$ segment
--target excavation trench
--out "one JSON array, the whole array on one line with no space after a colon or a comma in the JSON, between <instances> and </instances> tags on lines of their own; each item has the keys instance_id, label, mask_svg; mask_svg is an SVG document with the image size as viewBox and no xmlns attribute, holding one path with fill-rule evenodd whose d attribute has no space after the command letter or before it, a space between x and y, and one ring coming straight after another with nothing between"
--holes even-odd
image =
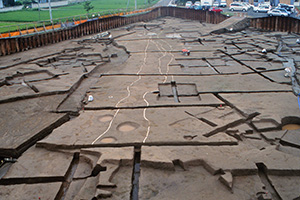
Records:
<instances>
[{"instance_id":1,"label":"excavation trench","mask_svg":"<svg viewBox=\"0 0 300 200\"><path fill-rule=\"evenodd\" d=\"M177 86L175 81L171 81L171 86L174 99L174 100L176 103L180 103L179 97L178 94Z\"/></svg>"},{"instance_id":2,"label":"excavation trench","mask_svg":"<svg viewBox=\"0 0 300 200\"><path fill-rule=\"evenodd\" d=\"M272 196L272 200L282 200L282 199L276 190L272 183L268 177L267 170L266 166L262 163L256 163L256 165L258 169L258 174L260 178L262 183L264 184L266 188L264 188L270 192Z\"/></svg>"},{"instance_id":3,"label":"excavation trench","mask_svg":"<svg viewBox=\"0 0 300 200\"><path fill-rule=\"evenodd\" d=\"M251 60L242 60L235 58L233 54L226 53L225 51L219 49L218 51L219 51L229 57L233 60L242 65L246 67L252 71L256 73L265 79L271 81L269 82L273 82L275 81L266 76L264 74L248 65L241 61L253 61Z\"/></svg>"},{"instance_id":4,"label":"excavation trench","mask_svg":"<svg viewBox=\"0 0 300 200\"><path fill-rule=\"evenodd\" d=\"M64 199L66 195L70 185L73 179L73 177L76 171L77 167L79 163L79 153L75 153L72 160L68 170L65 176L65 178L60 188L60 189L55 198L55 200L62 200Z\"/></svg>"},{"instance_id":5,"label":"excavation trench","mask_svg":"<svg viewBox=\"0 0 300 200\"><path fill-rule=\"evenodd\" d=\"M132 186L130 196L130 200L138 200L139 198L138 194L139 192L139 185L140 171L141 153L141 147L139 146L140 147L135 146L134 151L134 159L132 175Z\"/></svg>"},{"instance_id":6,"label":"excavation trench","mask_svg":"<svg viewBox=\"0 0 300 200\"><path fill-rule=\"evenodd\" d=\"M206 62L207 66L215 72L215 73L220 74L220 73L216 68L216 67L211 64L206 58L201 59Z\"/></svg>"}]
</instances>

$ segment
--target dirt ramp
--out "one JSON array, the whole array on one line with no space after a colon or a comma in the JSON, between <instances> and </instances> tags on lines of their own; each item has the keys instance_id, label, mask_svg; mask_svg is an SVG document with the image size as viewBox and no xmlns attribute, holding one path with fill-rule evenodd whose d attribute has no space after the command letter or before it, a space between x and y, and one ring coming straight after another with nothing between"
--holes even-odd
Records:
<instances>
[{"instance_id":1,"label":"dirt ramp","mask_svg":"<svg viewBox=\"0 0 300 200\"><path fill-rule=\"evenodd\" d=\"M250 26L250 19L245 17L239 17L236 16L232 17L228 18L230 19L225 20L217 25L215 30L212 31L208 34L220 34L230 32L238 32L243 30Z\"/></svg>"}]
</instances>

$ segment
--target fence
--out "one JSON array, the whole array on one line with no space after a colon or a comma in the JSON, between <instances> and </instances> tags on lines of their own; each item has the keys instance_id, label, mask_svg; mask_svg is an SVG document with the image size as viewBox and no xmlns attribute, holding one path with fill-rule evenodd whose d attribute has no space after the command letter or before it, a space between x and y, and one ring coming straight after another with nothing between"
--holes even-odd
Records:
<instances>
[{"instance_id":1,"label":"fence","mask_svg":"<svg viewBox=\"0 0 300 200\"><path fill-rule=\"evenodd\" d=\"M62 41L77 38L86 35L93 34L137 22L148 21L161 17L169 16L181 18L185 19L198 20L202 22L217 24L228 18L227 16L213 12L172 7L158 7L139 14L135 13L130 16L114 16L87 21L83 23L69 27L58 29L57 30L53 29L46 32L38 33L10 38L6 38L0 39L0 56L7 55L50 44L57 43ZM300 33L299 26L300 20L292 18L276 17L251 19L251 27L267 30Z\"/></svg>"}]
</instances>

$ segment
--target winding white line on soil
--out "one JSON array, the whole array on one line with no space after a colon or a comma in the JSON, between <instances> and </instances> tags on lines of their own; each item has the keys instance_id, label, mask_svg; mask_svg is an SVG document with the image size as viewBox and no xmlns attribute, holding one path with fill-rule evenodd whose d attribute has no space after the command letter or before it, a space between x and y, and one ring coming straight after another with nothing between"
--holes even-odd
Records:
<instances>
[{"instance_id":1,"label":"winding white line on soil","mask_svg":"<svg viewBox=\"0 0 300 200\"><path fill-rule=\"evenodd\" d=\"M167 74L169 73L170 67L169 65L172 63L175 58L174 54L172 53L171 53L173 49L173 48L167 41L161 40L161 41L165 43L169 46L170 49L169 53L172 57L170 61L169 61L167 65L167 69L165 79L163 82L164 84L167 80ZM172 74L171 78L172 76L172 81L174 81L174 77Z\"/></svg>"},{"instance_id":2,"label":"winding white line on soil","mask_svg":"<svg viewBox=\"0 0 300 200\"><path fill-rule=\"evenodd\" d=\"M93 144L100 138L107 133L110 129L113 122L120 110L121 109L118 109L111 120L107 129L93 141L92 144Z\"/></svg>"},{"instance_id":3,"label":"winding white line on soil","mask_svg":"<svg viewBox=\"0 0 300 200\"><path fill-rule=\"evenodd\" d=\"M167 53L163 47L161 46L163 45L159 45L162 47L159 47L157 43L158 42L150 41L155 44L159 51L163 51L164 50L163 54L158 59L158 70L160 74L162 74L161 65L161 59L167 55Z\"/></svg>"},{"instance_id":4,"label":"winding white line on soil","mask_svg":"<svg viewBox=\"0 0 300 200\"><path fill-rule=\"evenodd\" d=\"M131 93L130 88L132 86L137 82L142 79L140 75L139 78L131 83L131 84L127 86L127 92L128 92L127 96L120 100L120 102L119 100L115 106L116 107L118 107L119 104L125 100L130 97ZM109 131L111 127L113 122L120 110L121 109L118 109L111 120L109 124L109 125L106 130L95 139L92 143L93 144L103 136ZM151 38L151 35L150 37L144 51L144 61L142 65L141 64L139 71L135 74L138 75L142 72L143 66L145 66L147 55L147 49L148 49Z\"/></svg>"},{"instance_id":5,"label":"winding white line on soil","mask_svg":"<svg viewBox=\"0 0 300 200\"><path fill-rule=\"evenodd\" d=\"M160 51L164 51L163 56L162 55L159 59L159 63L158 67L160 74L162 74L161 67L161 59L166 56L167 52L167 50L160 44L159 43L160 47L158 46L157 42L150 41L153 42ZM143 143L145 143L149 136L150 131L151 127L151 123L149 119L146 117L146 113L147 109L146 107L143 111L143 115L144 119L148 122L147 132L145 137L143 141ZM169 53L172 57L168 63L167 66L166 74L163 82L164 84L167 80L167 75L169 71L169 66L172 61L173 61L174 57L175 56L171 53ZM149 106L149 102L146 99L146 95L150 92L148 91L144 93L143 98L144 102L146 102L147 107ZM172 51L172 46L170 45L166 42L170 48L170 51ZM172 79L173 81L173 77L172 75ZM152 92L154 92L153 90Z\"/></svg>"},{"instance_id":6,"label":"winding white line on soil","mask_svg":"<svg viewBox=\"0 0 300 200\"><path fill-rule=\"evenodd\" d=\"M148 126L146 135L143 141L144 144L147 139L149 135L151 126L150 127L151 123L147 117L146 116L146 112L147 108L146 107L143 111L143 115L144 119L148 122ZM143 99L146 103L147 107L149 106L149 103L146 99L146 95L150 92L148 91L144 93L143 98Z\"/></svg>"}]
</instances>

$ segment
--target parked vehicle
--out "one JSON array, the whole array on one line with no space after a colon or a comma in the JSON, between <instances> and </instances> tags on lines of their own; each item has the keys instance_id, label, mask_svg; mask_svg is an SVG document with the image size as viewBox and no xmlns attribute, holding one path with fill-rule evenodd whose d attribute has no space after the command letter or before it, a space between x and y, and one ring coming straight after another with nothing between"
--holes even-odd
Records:
<instances>
[{"instance_id":1,"label":"parked vehicle","mask_svg":"<svg viewBox=\"0 0 300 200\"><path fill-rule=\"evenodd\" d=\"M218 12L216 13L221 12L223 11L221 8L215 7L213 7L209 9L209 11Z\"/></svg>"},{"instance_id":2,"label":"parked vehicle","mask_svg":"<svg viewBox=\"0 0 300 200\"><path fill-rule=\"evenodd\" d=\"M274 9L269 11L266 13L270 16L285 16L285 17L289 15L288 13L278 9Z\"/></svg>"},{"instance_id":3,"label":"parked vehicle","mask_svg":"<svg viewBox=\"0 0 300 200\"><path fill-rule=\"evenodd\" d=\"M265 2L263 3L259 3L258 6L271 6L270 3Z\"/></svg>"},{"instance_id":4,"label":"parked vehicle","mask_svg":"<svg viewBox=\"0 0 300 200\"><path fill-rule=\"evenodd\" d=\"M283 8L275 8L283 12L287 12L289 16L290 15L292 14L292 13Z\"/></svg>"},{"instance_id":5,"label":"parked vehicle","mask_svg":"<svg viewBox=\"0 0 300 200\"><path fill-rule=\"evenodd\" d=\"M192 1L187 1L185 5L186 8L190 8L193 4Z\"/></svg>"},{"instance_id":6,"label":"parked vehicle","mask_svg":"<svg viewBox=\"0 0 300 200\"><path fill-rule=\"evenodd\" d=\"M287 11L291 13L295 12L295 7L293 5L283 4L282 3L278 4L279 5L275 8L277 9L278 8L283 8L287 10Z\"/></svg>"},{"instance_id":7,"label":"parked vehicle","mask_svg":"<svg viewBox=\"0 0 300 200\"><path fill-rule=\"evenodd\" d=\"M261 5L270 5L270 1L264 1L266 2L259 3L258 6Z\"/></svg>"},{"instance_id":8,"label":"parked vehicle","mask_svg":"<svg viewBox=\"0 0 300 200\"><path fill-rule=\"evenodd\" d=\"M196 6L200 6L201 4L201 2L199 1L195 1L194 5Z\"/></svg>"},{"instance_id":9,"label":"parked vehicle","mask_svg":"<svg viewBox=\"0 0 300 200\"><path fill-rule=\"evenodd\" d=\"M249 9L253 7L254 7L254 6L247 2L241 2L242 4L248 7L248 9Z\"/></svg>"},{"instance_id":10,"label":"parked vehicle","mask_svg":"<svg viewBox=\"0 0 300 200\"><path fill-rule=\"evenodd\" d=\"M221 0L220 5L218 6L223 7L227 7L227 5L226 0Z\"/></svg>"},{"instance_id":11,"label":"parked vehicle","mask_svg":"<svg viewBox=\"0 0 300 200\"><path fill-rule=\"evenodd\" d=\"M188 8L191 9L195 9L196 7L197 6L193 4Z\"/></svg>"},{"instance_id":12,"label":"parked vehicle","mask_svg":"<svg viewBox=\"0 0 300 200\"><path fill-rule=\"evenodd\" d=\"M177 7L177 6L172 0L168 5L168 7Z\"/></svg>"},{"instance_id":13,"label":"parked vehicle","mask_svg":"<svg viewBox=\"0 0 300 200\"><path fill-rule=\"evenodd\" d=\"M233 2L235 3L231 3L230 6L229 10L232 11L245 11L243 12L248 11L249 7L239 2Z\"/></svg>"},{"instance_id":14,"label":"parked vehicle","mask_svg":"<svg viewBox=\"0 0 300 200\"><path fill-rule=\"evenodd\" d=\"M203 2L202 7L203 10L209 10L211 6L209 3L210 2Z\"/></svg>"},{"instance_id":15,"label":"parked vehicle","mask_svg":"<svg viewBox=\"0 0 300 200\"><path fill-rule=\"evenodd\" d=\"M202 10L202 6L200 4L199 6L195 6L194 9L197 10Z\"/></svg>"},{"instance_id":16,"label":"parked vehicle","mask_svg":"<svg viewBox=\"0 0 300 200\"><path fill-rule=\"evenodd\" d=\"M220 5L218 1L215 1L212 6L215 7L219 7Z\"/></svg>"},{"instance_id":17,"label":"parked vehicle","mask_svg":"<svg viewBox=\"0 0 300 200\"><path fill-rule=\"evenodd\" d=\"M259 12L267 12L271 10L271 6L269 5L261 5L257 7L254 7L253 11L258 13Z\"/></svg>"}]
</instances>

